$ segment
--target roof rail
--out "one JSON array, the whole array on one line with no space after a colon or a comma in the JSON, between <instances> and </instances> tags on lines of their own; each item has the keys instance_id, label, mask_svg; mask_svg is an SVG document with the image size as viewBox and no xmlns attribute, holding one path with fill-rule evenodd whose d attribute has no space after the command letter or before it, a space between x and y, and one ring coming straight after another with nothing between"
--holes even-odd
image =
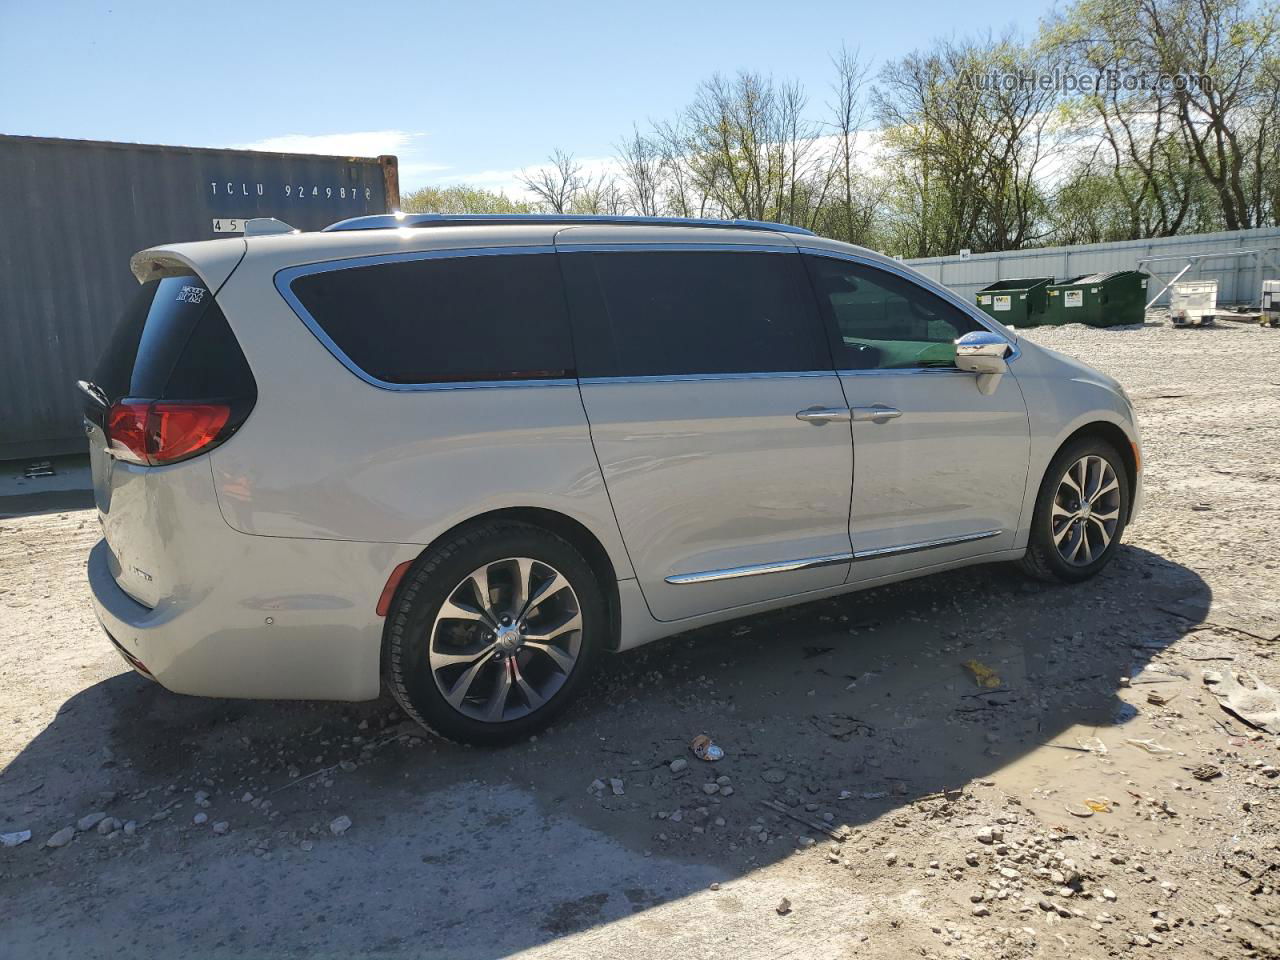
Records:
<instances>
[{"instance_id":1,"label":"roof rail","mask_svg":"<svg viewBox=\"0 0 1280 960\"><path fill-rule=\"evenodd\" d=\"M732 229L762 230L811 236L813 231L792 225L745 219L725 220L676 217L558 214L444 214L432 213L416 214L395 213L355 217L339 221L324 228L324 232L436 226L540 224L588 225L687 226Z\"/></svg>"}]
</instances>

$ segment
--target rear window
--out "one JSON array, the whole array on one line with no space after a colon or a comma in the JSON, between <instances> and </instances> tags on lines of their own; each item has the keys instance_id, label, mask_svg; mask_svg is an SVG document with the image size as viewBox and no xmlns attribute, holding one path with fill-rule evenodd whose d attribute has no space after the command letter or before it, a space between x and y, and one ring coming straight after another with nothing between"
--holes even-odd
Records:
<instances>
[{"instance_id":1,"label":"rear window","mask_svg":"<svg viewBox=\"0 0 1280 960\"><path fill-rule=\"evenodd\" d=\"M562 256L571 294L580 375L584 377L647 376L811 371L831 368L830 356L800 258L796 254L704 251L567 253Z\"/></svg>"},{"instance_id":2,"label":"rear window","mask_svg":"<svg viewBox=\"0 0 1280 960\"><path fill-rule=\"evenodd\" d=\"M111 402L124 398L181 400L249 397L257 393L251 371L223 313L203 280L193 274L154 280L142 285L118 322L107 348L92 378Z\"/></svg>"},{"instance_id":3,"label":"rear window","mask_svg":"<svg viewBox=\"0 0 1280 960\"><path fill-rule=\"evenodd\" d=\"M554 254L456 255L310 273L292 281L291 290L318 326L356 367L379 381L402 384L572 377L574 364L560 274Z\"/></svg>"}]
</instances>

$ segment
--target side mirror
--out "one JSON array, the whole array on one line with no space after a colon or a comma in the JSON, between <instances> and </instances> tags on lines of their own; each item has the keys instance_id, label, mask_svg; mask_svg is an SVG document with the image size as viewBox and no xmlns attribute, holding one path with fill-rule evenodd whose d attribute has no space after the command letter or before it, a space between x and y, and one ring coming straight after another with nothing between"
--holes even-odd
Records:
<instances>
[{"instance_id":1,"label":"side mirror","mask_svg":"<svg viewBox=\"0 0 1280 960\"><path fill-rule=\"evenodd\" d=\"M1005 374L1008 370L1006 359L1011 350L1007 340L993 332L984 330L967 333L954 341L956 349L956 367L960 370L979 374L994 375Z\"/></svg>"}]
</instances>

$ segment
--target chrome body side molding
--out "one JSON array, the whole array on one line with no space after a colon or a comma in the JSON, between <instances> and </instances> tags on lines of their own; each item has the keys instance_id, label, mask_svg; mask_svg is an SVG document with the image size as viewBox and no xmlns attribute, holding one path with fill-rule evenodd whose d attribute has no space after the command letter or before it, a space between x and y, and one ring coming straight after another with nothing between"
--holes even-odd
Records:
<instances>
[{"instance_id":1,"label":"chrome body side molding","mask_svg":"<svg viewBox=\"0 0 1280 960\"><path fill-rule=\"evenodd\" d=\"M668 576L664 581L674 585L697 584L835 565L853 561L905 554L992 538L1002 534L1004 530L989 530L959 536L861 551L744 566Z\"/></svg>"},{"instance_id":2,"label":"chrome body side molding","mask_svg":"<svg viewBox=\"0 0 1280 960\"><path fill-rule=\"evenodd\" d=\"M976 533L940 539L855 552L852 557L855 561L917 552L930 549L970 542L991 538L1001 535L1004 530L989 530Z\"/></svg>"},{"instance_id":3,"label":"chrome body side molding","mask_svg":"<svg viewBox=\"0 0 1280 960\"><path fill-rule=\"evenodd\" d=\"M775 562L670 576L665 578L666 582L674 585L696 584L769 574L804 570L850 562L854 558L852 553L842 553L817 557L805 558L796 560Z\"/></svg>"}]
</instances>

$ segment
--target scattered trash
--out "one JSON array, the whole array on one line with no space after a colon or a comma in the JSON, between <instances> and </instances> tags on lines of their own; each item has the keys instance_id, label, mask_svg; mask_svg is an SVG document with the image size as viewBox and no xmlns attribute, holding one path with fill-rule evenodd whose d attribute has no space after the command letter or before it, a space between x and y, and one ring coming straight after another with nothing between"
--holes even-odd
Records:
<instances>
[{"instance_id":1,"label":"scattered trash","mask_svg":"<svg viewBox=\"0 0 1280 960\"><path fill-rule=\"evenodd\" d=\"M791 902L788 898L783 897L777 906L776 911L779 915L784 916L790 913L792 908Z\"/></svg>"},{"instance_id":2,"label":"scattered trash","mask_svg":"<svg viewBox=\"0 0 1280 960\"><path fill-rule=\"evenodd\" d=\"M1127 742L1140 748L1153 755L1161 756L1170 755L1174 752L1152 739L1145 739L1129 738Z\"/></svg>"},{"instance_id":3,"label":"scattered trash","mask_svg":"<svg viewBox=\"0 0 1280 960\"><path fill-rule=\"evenodd\" d=\"M609 783L613 796L623 796L625 793L623 780L618 778L610 778Z\"/></svg>"},{"instance_id":4,"label":"scattered trash","mask_svg":"<svg viewBox=\"0 0 1280 960\"><path fill-rule=\"evenodd\" d=\"M1069 803L1064 805L1065 811L1074 816L1084 818L1093 816L1094 812L1088 805L1082 804L1073 804Z\"/></svg>"},{"instance_id":5,"label":"scattered trash","mask_svg":"<svg viewBox=\"0 0 1280 960\"><path fill-rule=\"evenodd\" d=\"M1153 691L1147 694L1147 702L1153 705L1160 706L1166 705L1176 698L1176 695L1167 696Z\"/></svg>"},{"instance_id":6,"label":"scattered trash","mask_svg":"<svg viewBox=\"0 0 1280 960\"><path fill-rule=\"evenodd\" d=\"M812 829L827 835L837 842L842 842L848 838L848 832L843 826L835 827L828 823L822 822L794 812L783 804L772 800L761 800L762 805L777 813L782 814Z\"/></svg>"},{"instance_id":7,"label":"scattered trash","mask_svg":"<svg viewBox=\"0 0 1280 960\"><path fill-rule=\"evenodd\" d=\"M1191 774L1195 779L1203 781L1209 781L1221 775L1222 773L1221 769L1212 764L1205 763L1199 765L1191 770Z\"/></svg>"},{"instance_id":8,"label":"scattered trash","mask_svg":"<svg viewBox=\"0 0 1280 960\"><path fill-rule=\"evenodd\" d=\"M698 735L691 742L690 749L697 758L706 761L717 761L723 758L724 752L722 748L717 745L706 735Z\"/></svg>"},{"instance_id":9,"label":"scattered trash","mask_svg":"<svg viewBox=\"0 0 1280 960\"><path fill-rule=\"evenodd\" d=\"M995 689L1001 686L1001 681L998 675L989 667L972 658L962 664L972 675L978 686L985 689Z\"/></svg>"},{"instance_id":10,"label":"scattered trash","mask_svg":"<svg viewBox=\"0 0 1280 960\"><path fill-rule=\"evenodd\" d=\"M15 832L0 834L0 844L7 848L11 847L15 847L31 839L33 833L29 829Z\"/></svg>"},{"instance_id":11,"label":"scattered trash","mask_svg":"<svg viewBox=\"0 0 1280 960\"><path fill-rule=\"evenodd\" d=\"M1101 756L1106 756L1109 752L1107 747L1097 736L1076 740L1081 749Z\"/></svg>"},{"instance_id":12,"label":"scattered trash","mask_svg":"<svg viewBox=\"0 0 1280 960\"><path fill-rule=\"evenodd\" d=\"M55 471L49 459L31 462L25 469L24 474L25 478L34 478L51 476L55 475Z\"/></svg>"},{"instance_id":13,"label":"scattered trash","mask_svg":"<svg viewBox=\"0 0 1280 960\"><path fill-rule=\"evenodd\" d=\"M1159 664L1149 664L1143 668L1130 678L1130 685L1134 686L1139 685L1176 682L1178 680L1191 680L1191 675L1187 669L1163 663Z\"/></svg>"},{"instance_id":14,"label":"scattered trash","mask_svg":"<svg viewBox=\"0 0 1280 960\"><path fill-rule=\"evenodd\" d=\"M1109 798L1087 798L1084 804L1096 813L1107 813L1111 812L1111 803Z\"/></svg>"},{"instance_id":15,"label":"scattered trash","mask_svg":"<svg viewBox=\"0 0 1280 960\"><path fill-rule=\"evenodd\" d=\"M1273 734L1280 733L1280 692L1241 670L1239 675L1230 670L1223 672L1205 670L1202 675L1203 681L1224 710L1248 726Z\"/></svg>"}]
</instances>

